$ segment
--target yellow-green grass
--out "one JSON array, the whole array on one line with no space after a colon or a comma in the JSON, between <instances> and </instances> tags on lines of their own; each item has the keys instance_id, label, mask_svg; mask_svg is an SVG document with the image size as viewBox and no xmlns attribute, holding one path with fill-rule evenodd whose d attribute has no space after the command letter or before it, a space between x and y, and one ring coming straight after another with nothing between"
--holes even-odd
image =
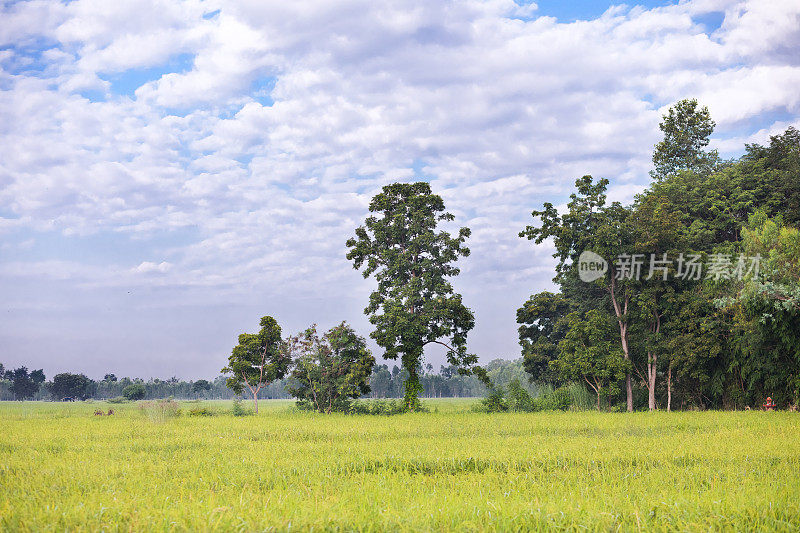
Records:
<instances>
[{"instance_id":1,"label":"yellow-green grass","mask_svg":"<svg viewBox=\"0 0 800 533\"><path fill-rule=\"evenodd\" d=\"M521 531L559 528L570 530L733 530L796 531L800 526L800 417L797 413L707 412L614 414L587 412L512 414L485 414L470 412L472 401L429 401L432 412L385 417L326 415L294 411L291 402L262 402L258 417L188 417L188 410L199 405L224 413L230 409L229 402L184 403L182 416L155 424L134 405L93 404L0 403L0 531L105 530L163 531L168 530L410 530ZM95 409L116 409L115 416L93 416Z\"/></svg>"}]
</instances>

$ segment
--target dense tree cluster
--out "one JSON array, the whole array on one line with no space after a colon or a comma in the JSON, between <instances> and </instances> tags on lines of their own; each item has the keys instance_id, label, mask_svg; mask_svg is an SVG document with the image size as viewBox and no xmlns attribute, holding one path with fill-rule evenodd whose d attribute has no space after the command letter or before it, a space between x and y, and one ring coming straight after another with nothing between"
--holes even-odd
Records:
<instances>
[{"instance_id":1,"label":"dense tree cluster","mask_svg":"<svg viewBox=\"0 0 800 533\"><path fill-rule=\"evenodd\" d=\"M666 137L655 147L653 183L628 206L606 202L607 181L586 176L576 181L576 191L562 214L551 203L532 213L538 221L520 234L538 243L552 239L558 264L555 281L560 291L535 294L518 310L519 334L526 368L532 379L556 384L566 380L581 380L608 403L623 402L627 408L739 408L759 405L769 395L782 407L800 404L800 174L800 132L792 128L770 140L769 146L748 145L741 160L721 162L715 152L703 151L714 125L706 108L698 108L696 101L681 101L668 112L660 126ZM607 262L605 274L587 282L580 277L582 253L595 252Z\"/></svg>"}]
</instances>

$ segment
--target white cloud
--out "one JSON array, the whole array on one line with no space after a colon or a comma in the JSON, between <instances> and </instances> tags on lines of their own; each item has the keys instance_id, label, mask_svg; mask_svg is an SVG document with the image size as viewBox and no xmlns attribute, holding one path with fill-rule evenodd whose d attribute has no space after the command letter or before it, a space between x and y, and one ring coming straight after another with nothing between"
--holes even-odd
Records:
<instances>
[{"instance_id":1,"label":"white cloud","mask_svg":"<svg viewBox=\"0 0 800 533\"><path fill-rule=\"evenodd\" d=\"M612 179L609 199L628 200L645 186L660 115L677 98L697 96L719 124L715 145L725 152L741 149L741 142L761 141L800 118L798 46L800 9L795 2L698 0L655 9L614 7L595 20L564 24L510 0L483 2L256 1L118 2L77 0L66 4L32 1L0 7L0 42L17 45L0 53L0 233L20 240L63 239L50 261L68 259L58 279L106 289L173 288L181 294L153 295L151 305L190 302L201 312L207 302L267 302L309 322L322 319L302 308L297 296L337 302L327 313L360 308L368 286L346 261L344 243L364 217L370 197L387 183L426 175L458 218L455 224L473 227L470 256L456 285L480 302L494 297L516 307L531 292L549 286L551 262L547 246L536 247L516 236L544 200L563 205L575 179L585 174ZM47 273L37 245L14 249L28 259L1 260L0 283ZM133 93L115 94L110 79L162 67L181 54L188 71L150 73ZM479 349L497 345L510 354L515 348L513 318L502 330L478 336ZM114 235L113 244L97 245L91 268L68 244L100 235ZM716 12L726 14L721 27L709 35L697 17Z\"/></svg>"}]
</instances>

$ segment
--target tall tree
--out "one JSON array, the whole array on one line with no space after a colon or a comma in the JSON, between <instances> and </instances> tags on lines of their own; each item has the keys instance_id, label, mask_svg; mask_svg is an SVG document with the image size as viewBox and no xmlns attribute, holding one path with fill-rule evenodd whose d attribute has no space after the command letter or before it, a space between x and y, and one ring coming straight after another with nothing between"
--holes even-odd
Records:
<instances>
[{"instance_id":1,"label":"tall tree","mask_svg":"<svg viewBox=\"0 0 800 533\"><path fill-rule=\"evenodd\" d=\"M371 200L369 211L375 214L366 218L364 225L357 228L355 237L347 241L347 258L353 262L354 268L362 269L365 279L374 274L378 287L371 295L365 312L376 329L370 335L385 350L384 359L401 359L403 367L408 373L405 388L404 402L407 409L418 409L422 387L419 378L425 345L438 344L447 348L447 359L464 373L472 372L485 377L477 364L477 356L467 353L467 334L474 326L474 315L462 302L461 294L456 293L448 280L460 272L454 264L459 257L469 255L469 250L464 244L470 233L469 228L461 228L456 236L437 228L438 223L453 221L455 217L446 211L442 198L432 193L428 183L419 182L407 184L396 183L387 186Z\"/></svg>"},{"instance_id":2,"label":"tall tree","mask_svg":"<svg viewBox=\"0 0 800 533\"><path fill-rule=\"evenodd\" d=\"M655 169L652 173L654 178L661 179L682 170L689 170L697 172L707 172L713 169L719 159L716 150L709 151L703 150L709 143L709 137L714 129L715 125L706 106L698 108L698 102L694 99L684 99L671 106L659 126L664 135L664 139L656 144L653 159Z\"/></svg>"},{"instance_id":3,"label":"tall tree","mask_svg":"<svg viewBox=\"0 0 800 533\"><path fill-rule=\"evenodd\" d=\"M239 335L237 344L233 349L227 366L221 370L223 374L232 374L227 380L227 386L237 394L241 394L246 386L252 395L255 413L258 413L258 394L260 390L270 383L285 376L291 363L291 358L281 338L281 329L276 320L270 316L263 316L260 321L261 330L256 334L243 333Z\"/></svg>"},{"instance_id":4,"label":"tall tree","mask_svg":"<svg viewBox=\"0 0 800 533\"><path fill-rule=\"evenodd\" d=\"M544 203L543 211L533 210L532 217L540 219L540 226L528 226L519 235L540 244L546 239L552 238L556 250L553 256L558 259L554 281L572 293L567 296L576 301L590 301L590 308L603 305L613 313L619 329L620 344L625 360L631 361L629 339L630 309L635 281L632 271L626 273L618 266L611 265L603 276L591 283L577 281L577 268L580 255L586 251L591 251L610 262L623 255L631 255L632 236L627 221L630 211L617 202L606 205L606 189L609 181L603 178L595 183L592 177L587 175L575 181L577 192L572 194L565 214L560 215L551 203ZM628 411L633 411L633 391L630 371L626 376L626 402ZM596 299L595 287L602 287L608 298L604 304Z\"/></svg>"}]
</instances>

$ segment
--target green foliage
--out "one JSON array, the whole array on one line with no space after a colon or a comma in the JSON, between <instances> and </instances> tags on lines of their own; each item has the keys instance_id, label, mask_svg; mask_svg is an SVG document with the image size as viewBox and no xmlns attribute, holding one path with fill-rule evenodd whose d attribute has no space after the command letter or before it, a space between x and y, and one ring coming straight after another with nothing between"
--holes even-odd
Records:
<instances>
[{"instance_id":1,"label":"green foliage","mask_svg":"<svg viewBox=\"0 0 800 533\"><path fill-rule=\"evenodd\" d=\"M569 409L578 402L575 401L576 389L578 390L577 394L580 394L580 391L585 391L584 387L577 386L573 384L560 387L550 392L537 396L534 400L533 410L540 411L557 411L555 410L565 411Z\"/></svg>"},{"instance_id":2,"label":"green foliage","mask_svg":"<svg viewBox=\"0 0 800 533\"><path fill-rule=\"evenodd\" d=\"M349 407L349 413L361 415L380 415L387 416L401 414L408 412L404 402L393 400L372 400L366 401L365 400L352 402ZM428 411L423 407L417 411Z\"/></svg>"},{"instance_id":3,"label":"green foliage","mask_svg":"<svg viewBox=\"0 0 800 533\"><path fill-rule=\"evenodd\" d=\"M23 400L32 399L42 384L46 380L42 370L36 370L29 373L26 367L23 366L14 370L8 370L5 375L6 379L12 383L10 389L16 400Z\"/></svg>"},{"instance_id":4,"label":"green foliage","mask_svg":"<svg viewBox=\"0 0 800 533\"><path fill-rule=\"evenodd\" d=\"M369 210L372 214L346 243L349 249L347 256L356 269L362 269L365 278L374 275L378 286L371 296L365 312L376 329L370 335L385 350L384 359L400 359L408 375L405 385L405 402L408 409L417 409L422 388L419 378L424 347L433 342L447 347L447 361L467 373L474 372L483 377L482 369L476 366L477 356L466 352L467 333L474 327L474 315L462 302L461 294L455 293L448 279L459 274L459 269L452 264L460 257L469 255L469 250L464 244L470 233L469 228L461 228L455 238L445 231L437 231L437 224L454 220L454 216L446 211L441 197L432 193L428 182L419 182L408 184L396 183L385 187L370 203Z\"/></svg>"},{"instance_id":5,"label":"green foliage","mask_svg":"<svg viewBox=\"0 0 800 533\"><path fill-rule=\"evenodd\" d=\"M194 417L210 417L216 414L213 410L207 407L195 407L188 411L189 416Z\"/></svg>"},{"instance_id":6,"label":"green foliage","mask_svg":"<svg viewBox=\"0 0 800 533\"><path fill-rule=\"evenodd\" d=\"M288 390L302 404L307 404L311 409L321 412L329 413L334 411L345 412L349 411L351 401L370 392L369 379L375 362L374 358L366 346L366 340L356 334L354 330L344 322L326 332L321 338L317 333L315 325L289 340L289 350L295 357L295 364Z\"/></svg>"},{"instance_id":7,"label":"green foliage","mask_svg":"<svg viewBox=\"0 0 800 533\"><path fill-rule=\"evenodd\" d=\"M518 331L525 369L532 380L543 383L557 383L559 379L558 375L549 364L558 357L558 343L564 338L566 322L562 319L570 309L570 302L561 294L556 294L546 291L530 297L517 312L517 321L520 325Z\"/></svg>"},{"instance_id":8,"label":"green foliage","mask_svg":"<svg viewBox=\"0 0 800 533\"><path fill-rule=\"evenodd\" d=\"M486 396L481 401L479 405L475 407L475 410L481 412L493 413L498 412L507 412L509 408L508 402L505 397L505 391L499 387L492 387Z\"/></svg>"},{"instance_id":9,"label":"green foliage","mask_svg":"<svg viewBox=\"0 0 800 533\"><path fill-rule=\"evenodd\" d=\"M519 380L515 379L509 383L506 395L506 402L507 400L509 410L514 411L531 412L537 410L534 399L527 390L523 388Z\"/></svg>"},{"instance_id":10,"label":"green foliage","mask_svg":"<svg viewBox=\"0 0 800 533\"><path fill-rule=\"evenodd\" d=\"M564 380L578 380L586 382L597 395L596 408L600 411L601 393L615 393L617 384L625 374L628 366L615 338L614 326L608 315L596 310L590 310L584 315L578 312L573 312L566 316L569 328L565 337L559 344L560 357L553 364Z\"/></svg>"},{"instance_id":11,"label":"green foliage","mask_svg":"<svg viewBox=\"0 0 800 533\"><path fill-rule=\"evenodd\" d=\"M91 397L96 389L96 383L83 374L60 373L53 377L53 381L49 386L49 391L53 399L58 400L67 397L84 400Z\"/></svg>"},{"instance_id":12,"label":"green foliage","mask_svg":"<svg viewBox=\"0 0 800 533\"><path fill-rule=\"evenodd\" d=\"M212 385L209 381L204 379L196 380L192 385L192 392L197 393L201 393L212 389Z\"/></svg>"},{"instance_id":13,"label":"green foliage","mask_svg":"<svg viewBox=\"0 0 800 533\"><path fill-rule=\"evenodd\" d=\"M135 401L144 399L146 395L146 390L144 386L140 383L134 383L127 386L123 389L123 394L124 398L130 401Z\"/></svg>"},{"instance_id":14,"label":"green foliage","mask_svg":"<svg viewBox=\"0 0 800 533\"><path fill-rule=\"evenodd\" d=\"M245 387L252 393L255 412L258 413L258 392L271 382L284 377L288 371L292 359L281 338L281 329L276 320L270 316L263 316L260 321L261 329L258 334L250 334L244 333L238 336L238 344L233 349L227 366L220 371L225 374L231 374L227 381L228 387L237 394L241 394Z\"/></svg>"},{"instance_id":15,"label":"green foliage","mask_svg":"<svg viewBox=\"0 0 800 533\"><path fill-rule=\"evenodd\" d=\"M231 414L236 417L250 416L254 414L252 411L242 405L242 400L238 397L234 399L232 405Z\"/></svg>"},{"instance_id":16,"label":"green foliage","mask_svg":"<svg viewBox=\"0 0 800 533\"><path fill-rule=\"evenodd\" d=\"M121 404L126 403L129 401L123 396L119 396L108 399L108 403L117 404Z\"/></svg>"},{"instance_id":17,"label":"green foliage","mask_svg":"<svg viewBox=\"0 0 800 533\"><path fill-rule=\"evenodd\" d=\"M664 135L664 139L656 144L653 159L655 169L651 174L658 180L682 170L688 170L698 172L709 172L719 160L716 150L708 152L703 149L709 144L709 137L714 129L715 125L706 106L699 108L696 99L684 99L671 106L659 126Z\"/></svg>"}]
</instances>

